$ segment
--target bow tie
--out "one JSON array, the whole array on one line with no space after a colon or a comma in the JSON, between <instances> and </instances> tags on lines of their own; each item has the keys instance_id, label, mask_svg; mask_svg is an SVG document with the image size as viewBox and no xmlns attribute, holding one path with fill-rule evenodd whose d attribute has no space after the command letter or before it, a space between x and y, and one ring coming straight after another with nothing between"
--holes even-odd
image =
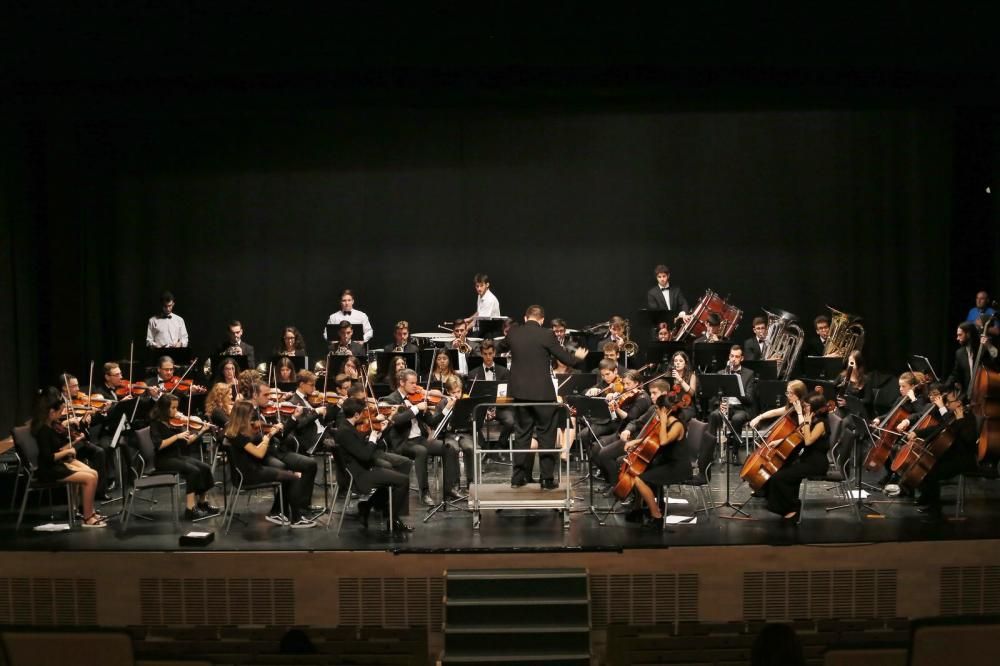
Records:
<instances>
[{"instance_id":1,"label":"bow tie","mask_svg":"<svg viewBox=\"0 0 1000 666\"><path fill-rule=\"evenodd\" d=\"M343 316L348 317L353 313L350 311L342 311Z\"/></svg>"},{"instance_id":2,"label":"bow tie","mask_svg":"<svg viewBox=\"0 0 1000 666\"><path fill-rule=\"evenodd\" d=\"M494 366L488 367L484 366L484 371L487 372L494 372Z\"/></svg>"},{"instance_id":3,"label":"bow tie","mask_svg":"<svg viewBox=\"0 0 1000 666\"><path fill-rule=\"evenodd\" d=\"M170 314L161 314L157 316L159 317L157 318L164 319L169 319L173 316Z\"/></svg>"}]
</instances>

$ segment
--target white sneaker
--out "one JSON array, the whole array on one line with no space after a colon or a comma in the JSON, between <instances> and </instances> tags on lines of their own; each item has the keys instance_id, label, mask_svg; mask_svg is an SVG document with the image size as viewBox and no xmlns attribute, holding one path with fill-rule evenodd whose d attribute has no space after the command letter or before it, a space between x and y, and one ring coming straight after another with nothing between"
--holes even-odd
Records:
<instances>
[{"instance_id":1,"label":"white sneaker","mask_svg":"<svg viewBox=\"0 0 1000 666\"><path fill-rule=\"evenodd\" d=\"M883 489L884 494L888 496L893 497L899 496L901 492L901 487L897 484L886 484Z\"/></svg>"},{"instance_id":2,"label":"white sneaker","mask_svg":"<svg viewBox=\"0 0 1000 666\"><path fill-rule=\"evenodd\" d=\"M272 514L265 517L266 520L276 525L283 526L288 525L290 521L282 514Z\"/></svg>"},{"instance_id":3,"label":"white sneaker","mask_svg":"<svg viewBox=\"0 0 1000 666\"><path fill-rule=\"evenodd\" d=\"M316 522L305 517L301 517L301 518L290 525L291 529L303 529L312 528L316 526Z\"/></svg>"}]
</instances>

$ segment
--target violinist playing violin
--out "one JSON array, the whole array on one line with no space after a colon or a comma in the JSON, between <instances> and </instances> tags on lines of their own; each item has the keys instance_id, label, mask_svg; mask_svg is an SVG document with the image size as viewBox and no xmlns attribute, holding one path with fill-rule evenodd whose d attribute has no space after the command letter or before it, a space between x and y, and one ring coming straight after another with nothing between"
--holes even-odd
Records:
<instances>
[{"instance_id":1,"label":"violinist playing violin","mask_svg":"<svg viewBox=\"0 0 1000 666\"><path fill-rule=\"evenodd\" d=\"M99 501L109 501L107 490L109 481L113 476L113 469L109 467L110 456L110 436L106 439L107 448L103 447L94 442L94 437L100 434L104 416L103 410L99 413L91 403L90 397L80 391L79 382L76 377L64 372L59 378L62 394L68 410L63 423L75 433L80 433L82 436L75 445L78 458L86 461L90 468L98 472L98 481L95 498ZM74 410L74 402L78 408Z\"/></svg>"},{"instance_id":2,"label":"violinist playing violin","mask_svg":"<svg viewBox=\"0 0 1000 666\"><path fill-rule=\"evenodd\" d=\"M609 402L608 418L588 419L589 427L583 427L580 432L581 443L591 451L591 459L595 460L604 440L610 436L612 441L616 440L620 424L616 422L618 415L611 411L611 406ZM598 369L600 376L600 380L595 386L586 390L585 395L589 397L601 397L608 398L624 390L624 384L618 375L618 367L615 362L606 359L599 362Z\"/></svg>"},{"instance_id":3,"label":"violinist playing violin","mask_svg":"<svg viewBox=\"0 0 1000 666\"><path fill-rule=\"evenodd\" d=\"M149 433L156 453L155 466L157 470L177 472L186 481L186 503L185 520L194 520L206 518L219 513L218 509L207 502L205 494L215 486L211 466L186 454L186 446L197 439L198 435L189 431L186 425L173 425L178 418L178 405L179 399L175 394L164 393L158 399L150 415Z\"/></svg>"},{"instance_id":4,"label":"violinist playing violin","mask_svg":"<svg viewBox=\"0 0 1000 666\"><path fill-rule=\"evenodd\" d=\"M640 393L628 404L629 410L625 418L625 422L615 439L608 442L600 449L594 461L606 481L613 484L618 475L620 457L624 455L626 445L641 431L643 427L655 414L655 404L658 397L670 391L668 383L661 378L650 382L648 395L639 388ZM627 393L638 386L638 373L630 371L623 382Z\"/></svg>"},{"instance_id":5,"label":"violinist playing violin","mask_svg":"<svg viewBox=\"0 0 1000 666\"><path fill-rule=\"evenodd\" d=\"M651 486L657 485L662 486L681 482L690 477L690 459L683 446L687 427L679 408L685 399L682 393L660 392L664 387L663 383L658 387L655 405L647 411L655 412L653 430L645 439L654 438L659 447L645 471L633 478L635 492L641 497L650 517L646 524L655 529L662 529L663 514ZM624 447L625 457L643 443L643 438L630 438ZM628 522L642 522L642 508L640 507L625 515ZM629 473L622 469L621 474Z\"/></svg>"},{"instance_id":6,"label":"violinist playing violin","mask_svg":"<svg viewBox=\"0 0 1000 666\"><path fill-rule=\"evenodd\" d=\"M417 382L417 374L412 370L407 369L398 374L397 389L384 398L385 404L402 406L392 418L384 433L385 440L392 452L406 456L414 461L417 482L420 489L421 501L428 506L436 505L429 491L427 464L429 456L441 456L443 461L443 485L445 497L452 501L461 497L457 491L459 464L457 448L445 445L442 441L429 437L435 422L435 415L428 405L428 397Z\"/></svg>"},{"instance_id":7,"label":"violinist playing violin","mask_svg":"<svg viewBox=\"0 0 1000 666\"><path fill-rule=\"evenodd\" d=\"M940 483L961 474L975 470L977 464L976 460L978 432L975 417L965 412L960 394L956 392L946 393L947 384L934 383L929 386L928 395L932 407L941 417L940 425L917 429L911 429L903 438L909 442L919 439L929 443L946 428L955 433L955 441L936 461L919 486L916 502L919 506L918 511L933 519L941 518L941 500Z\"/></svg>"},{"instance_id":8,"label":"violinist playing violin","mask_svg":"<svg viewBox=\"0 0 1000 666\"><path fill-rule=\"evenodd\" d=\"M471 431L471 423L465 424L459 424L450 419L442 436L447 444L452 444L460 450L463 456L467 486L471 487L474 481L473 441ZM457 402L463 398L463 384L461 379L456 376L447 380L444 385L444 391L447 397L446 401L442 401L438 406L438 412L442 418L452 412Z\"/></svg>"},{"instance_id":9,"label":"violinist playing violin","mask_svg":"<svg viewBox=\"0 0 1000 666\"><path fill-rule=\"evenodd\" d=\"M768 510L781 516L786 521L796 520L801 507L799 492L801 481L810 476L823 474L828 466L828 453L830 445L830 428L827 416L829 404L822 394L813 394L805 399L800 398L805 391L805 385L797 380L789 383L786 393L804 443L798 450L764 485L761 491L766 495ZM777 408L760 415L753 421L785 414L785 408Z\"/></svg>"}]
</instances>

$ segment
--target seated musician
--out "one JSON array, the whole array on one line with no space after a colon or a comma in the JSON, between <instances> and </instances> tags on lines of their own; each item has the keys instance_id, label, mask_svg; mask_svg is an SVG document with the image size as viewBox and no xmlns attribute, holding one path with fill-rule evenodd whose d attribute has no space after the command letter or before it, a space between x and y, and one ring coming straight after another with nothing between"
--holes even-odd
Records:
<instances>
[{"instance_id":1,"label":"seated musician","mask_svg":"<svg viewBox=\"0 0 1000 666\"><path fill-rule=\"evenodd\" d=\"M806 340L803 349L804 356L823 356L825 348L829 338L831 323L830 317L824 314L817 316L814 320L815 335Z\"/></svg>"},{"instance_id":2,"label":"seated musician","mask_svg":"<svg viewBox=\"0 0 1000 666\"><path fill-rule=\"evenodd\" d=\"M661 378L650 383L648 396L644 390L629 406L629 410L624 419L625 423L616 435L616 439L610 441L601 448L594 460L604 479L611 483L617 478L620 458L625 452L626 444L632 440L655 413L654 404L659 396L669 391L669 384ZM630 371L623 382L628 390L638 385L636 371ZM683 478L690 478L690 464Z\"/></svg>"},{"instance_id":3,"label":"seated musician","mask_svg":"<svg viewBox=\"0 0 1000 666\"><path fill-rule=\"evenodd\" d=\"M942 425L910 430L904 437L909 442L919 439L930 444L946 427L955 435L955 441L936 461L919 486L916 502L920 506L919 511L935 518L941 516L941 500L940 483L963 473L974 471L977 463L978 438L979 434L975 417L965 412L960 395L956 393L946 394L947 384L936 383L929 385L928 396L933 408L941 415Z\"/></svg>"},{"instance_id":4,"label":"seated musician","mask_svg":"<svg viewBox=\"0 0 1000 666\"><path fill-rule=\"evenodd\" d=\"M393 336L393 342L383 347L383 351L390 353L415 353L419 350L416 345L410 341L409 323L402 319L395 324Z\"/></svg>"},{"instance_id":5,"label":"seated musician","mask_svg":"<svg viewBox=\"0 0 1000 666\"><path fill-rule=\"evenodd\" d=\"M565 348L567 345L568 340L566 338L566 321L560 318L554 318L550 321L550 325L559 345Z\"/></svg>"},{"instance_id":6,"label":"seated musician","mask_svg":"<svg viewBox=\"0 0 1000 666\"><path fill-rule=\"evenodd\" d=\"M668 342L672 340L672 333L669 324L665 322L660 322L657 326L655 339L660 342Z\"/></svg>"},{"instance_id":7,"label":"seated musician","mask_svg":"<svg viewBox=\"0 0 1000 666\"><path fill-rule=\"evenodd\" d=\"M302 483L311 490L306 496L299 498L302 503L296 505L295 509L303 521L310 521L307 515L312 511L311 502L311 492L317 471L316 459L298 452L299 446L311 446L320 434L316 422L321 413L309 407L307 411L303 404L308 405L307 398L315 389L315 375L309 371L303 370L298 373L298 388L292 400L297 405L293 413L282 420L280 413L272 419L272 423L281 423L282 427L279 433L273 435L269 450L271 455L291 471L301 473ZM261 411L270 404L270 388L266 383L256 382L252 388L251 397L254 408L253 421L267 422ZM281 507L276 505L272 507L271 516L281 515Z\"/></svg>"},{"instance_id":8,"label":"seated musician","mask_svg":"<svg viewBox=\"0 0 1000 666\"><path fill-rule=\"evenodd\" d=\"M315 449L317 442L325 436L326 425L332 421L330 411L325 402L316 407L309 403L309 399L316 391L317 378L311 371L303 370L298 373L296 378L297 386L296 391L289 397L288 402L297 407L299 413L291 416L285 424L286 428L282 442L287 448L291 447L300 454L305 454Z\"/></svg>"},{"instance_id":9,"label":"seated musician","mask_svg":"<svg viewBox=\"0 0 1000 666\"><path fill-rule=\"evenodd\" d=\"M467 339L469 327L464 319L454 321L452 331L453 335L453 339L447 343L446 347L450 349L454 349L458 350L458 366L454 370L460 375L464 377L469 373L467 355L474 353L477 349L477 345Z\"/></svg>"},{"instance_id":10,"label":"seated musician","mask_svg":"<svg viewBox=\"0 0 1000 666\"><path fill-rule=\"evenodd\" d=\"M294 363L288 358L282 355L274 365L274 380L279 384L288 384L295 383L297 371Z\"/></svg>"},{"instance_id":11,"label":"seated musician","mask_svg":"<svg viewBox=\"0 0 1000 666\"><path fill-rule=\"evenodd\" d=\"M243 399L251 399L253 395L253 386L257 383L263 380L263 374L254 368L249 368L240 372L237 376L238 395Z\"/></svg>"},{"instance_id":12,"label":"seated musician","mask_svg":"<svg viewBox=\"0 0 1000 666\"><path fill-rule=\"evenodd\" d=\"M273 355L304 357L307 355L306 346L304 338L299 330L294 326L285 326L282 331L280 341L275 350Z\"/></svg>"},{"instance_id":13,"label":"seated musician","mask_svg":"<svg viewBox=\"0 0 1000 666\"><path fill-rule=\"evenodd\" d=\"M226 384L219 382L212 386L205 398L204 412L211 423L224 429L228 424L234 404L230 391Z\"/></svg>"},{"instance_id":14,"label":"seated musician","mask_svg":"<svg viewBox=\"0 0 1000 666\"><path fill-rule=\"evenodd\" d=\"M458 481L458 452L455 448L449 447L439 440L430 438L433 415L426 400L415 398L421 391L415 371L405 370L398 375L397 389L384 398L384 402L391 405L403 405L391 419L391 423L384 432L384 436L392 452L407 456L414 461L421 500L425 505L432 506L436 503L429 494L428 472L428 456L442 456L443 462L445 497L452 500L461 498L456 489ZM415 402L411 402L410 396L414 396Z\"/></svg>"},{"instance_id":15,"label":"seated musician","mask_svg":"<svg viewBox=\"0 0 1000 666\"><path fill-rule=\"evenodd\" d=\"M351 356L346 358L340 372L348 377L353 381L361 381L362 376L362 372L359 361L357 356Z\"/></svg>"},{"instance_id":16,"label":"seated musician","mask_svg":"<svg viewBox=\"0 0 1000 666\"><path fill-rule=\"evenodd\" d=\"M608 321L608 330L606 335L598 339L593 342L592 349L596 351L605 351L607 343L613 343L616 348L620 350L624 344L625 340L625 331L626 319L618 315L613 315Z\"/></svg>"},{"instance_id":17,"label":"seated musician","mask_svg":"<svg viewBox=\"0 0 1000 666\"><path fill-rule=\"evenodd\" d=\"M398 373L407 369L406 360L403 356L391 356L388 361L387 366L380 376L376 378L376 383L385 384L391 387L398 385L397 378Z\"/></svg>"},{"instance_id":18,"label":"seated musician","mask_svg":"<svg viewBox=\"0 0 1000 666\"><path fill-rule=\"evenodd\" d=\"M222 356L242 356L246 357L248 367L253 368L256 366L254 347L250 345L243 340L244 331L240 320L231 320L228 326L228 332L227 339L218 346L217 355Z\"/></svg>"},{"instance_id":19,"label":"seated musician","mask_svg":"<svg viewBox=\"0 0 1000 666\"><path fill-rule=\"evenodd\" d=\"M58 425L63 416L66 405L62 392L54 388L49 388L39 393L30 424L31 432L37 442L38 454L36 476L43 482L61 482L79 486L84 527L106 527L105 519L95 509L95 495L98 484L98 473L84 463L76 459L75 445L83 440L84 434L78 431L69 435Z\"/></svg>"},{"instance_id":20,"label":"seated musician","mask_svg":"<svg viewBox=\"0 0 1000 666\"><path fill-rule=\"evenodd\" d=\"M744 392L743 397L729 396L723 398L727 405L727 417L737 433L742 433L743 428L755 410L756 374L751 370L742 366L743 358L743 348L739 345L731 345L726 369L717 374L739 374ZM725 423L717 400L711 400L712 411L709 415L708 428L709 437L702 442L698 457L698 480L709 480L709 468L719 434L723 433L730 449L736 446L736 442L732 441L733 433Z\"/></svg>"},{"instance_id":21,"label":"seated musician","mask_svg":"<svg viewBox=\"0 0 1000 666\"><path fill-rule=\"evenodd\" d=\"M147 379L145 383L148 385L148 397L154 401L158 399L162 393L166 392L165 386L173 379L175 368L173 360L170 356L160 356L157 362L157 366L156 375Z\"/></svg>"},{"instance_id":22,"label":"seated musician","mask_svg":"<svg viewBox=\"0 0 1000 666\"><path fill-rule=\"evenodd\" d=\"M847 405L847 397L852 397L861 401L865 408L865 413L859 416L869 418L873 403L873 394L863 357L860 350L855 349L848 356L845 369L840 373L837 383L837 395L838 415L845 418L848 414Z\"/></svg>"},{"instance_id":23,"label":"seated musician","mask_svg":"<svg viewBox=\"0 0 1000 666\"><path fill-rule=\"evenodd\" d=\"M251 422L254 415L254 402L240 401L233 409L230 421L225 430L225 436L229 443L229 452L237 469L243 474L245 485L281 481L284 506L279 509L273 508L266 518L269 522L298 529L315 527L316 523L304 517L299 507L309 504L312 487L308 485L301 472L288 469L284 464L270 453L271 441L279 436L282 430L281 423L265 427L258 422Z\"/></svg>"},{"instance_id":24,"label":"seated musician","mask_svg":"<svg viewBox=\"0 0 1000 666\"><path fill-rule=\"evenodd\" d=\"M158 398L150 417L149 433L156 453L155 466L157 470L176 472L185 480L186 492L186 510L184 516L187 521L206 518L219 513L217 508L208 503L205 494L215 486L211 466L201 461L187 455L186 449L189 444L197 439L198 435L189 431L184 427L175 427L170 424L170 419L177 416L179 399L175 394L164 393Z\"/></svg>"},{"instance_id":25,"label":"seated musician","mask_svg":"<svg viewBox=\"0 0 1000 666\"><path fill-rule=\"evenodd\" d=\"M474 470L472 428L470 424L457 424L449 419L441 438L449 445L453 444L461 451L464 463L467 486L471 487L474 482ZM447 397L447 401L442 401L438 406L438 411L443 417L451 412L458 401L463 398L463 386L461 378L456 376L448 380L444 386L444 392Z\"/></svg>"},{"instance_id":26,"label":"seated musician","mask_svg":"<svg viewBox=\"0 0 1000 666\"><path fill-rule=\"evenodd\" d=\"M795 418L803 437L803 444L765 484L761 490L766 496L768 510L781 516L788 521L794 520L801 509L799 494L801 481L807 477L824 474L828 466L828 453L830 446L830 427L826 412L827 399L822 394L814 394L805 399L799 398L799 391L805 392L805 384L793 390L791 381L787 393L790 404L795 411ZM769 418L776 412L785 413L783 408L767 411L759 417Z\"/></svg>"},{"instance_id":27,"label":"seated musician","mask_svg":"<svg viewBox=\"0 0 1000 666\"><path fill-rule=\"evenodd\" d=\"M375 448L369 442L356 428L366 407L363 401L351 398L345 401L341 407L346 421L337 428L335 438L337 442L336 455L340 457L344 467L352 474L355 488L363 495L375 489L379 490L370 502L377 504L387 505L385 489L392 487L393 515L394 519L390 529L395 532L413 531L412 527L404 523L401 516L408 514L408 504L409 476L408 472L397 471L378 464ZM359 518L363 528L367 530L368 516L371 506L368 501L361 501L358 507Z\"/></svg>"},{"instance_id":28,"label":"seated musician","mask_svg":"<svg viewBox=\"0 0 1000 666\"><path fill-rule=\"evenodd\" d=\"M651 519L647 524L655 529L662 529L663 512L657 502L652 486L663 486L682 482L690 477L690 459L683 445L686 435L686 423L676 408L681 399L679 394L659 393L656 399L655 406L650 408L650 419L654 410L658 419L658 425L656 434L659 444L658 450L644 472L634 478L634 490L641 497ZM637 436L625 443L624 452L626 456L643 443ZM626 516L626 520L630 522L642 521L642 509L638 508ZM612 478L617 480L619 472Z\"/></svg>"},{"instance_id":29,"label":"seated musician","mask_svg":"<svg viewBox=\"0 0 1000 666\"><path fill-rule=\"evenodd\" d=\"M147 328L146 345L150 348L165 348L176 347L187 348L189 342L188 333L183 318L173 312L175 305L175 298L171 292L165 291L161 296L161 312L149 319Z\"/></svg>"},{"instance_id":30,"label":"seated musician","mask_svg":"<svg viewBox=\"0 0 1000 666\"><path fill-rule=\"evenodd\" d=\"M911 372L904 372L899 376L898 384L901 401L899 407L905 413L910 416L897 424L897 432L905 433L912 424L911 420L925 410L928 404L924 396L918 392L919 383L917 377ZM900 491L891 468L892 457L890 454L884 464L885 473L877 483L888 493L894 494ZM877 427L889 417L888 413L873 419L872 424Z\"/></svg>"},{"instance_id":31,"label":"seated musician","mask_svg":"<svg viewBox=\"0 0 1000 666\"><path fill-rule=\"evenodd\" d=\"M237 363L231 358L226 357L222 360L216 374L220 378L219 381L227 386L230 392L231 398L234 402L240 396L238 375L240 371Z\"/></svg>"},{"instance_id":32,"label":"seated musician","mask_svg":"<svg viewBox=\"0 0 1000 666\"><path fill-rule=\"evenodd\" d=\"M487 339L480 344L479 351L484 363L468 376L468 381L487 381L508 382L510 375L509 369L495 362L496 354L496 347L493 340ZM515 419L513 410L509 408L498 407L488 411L488 418L494 419L500 424L501 430L498 440L498 444L501 448L505 447L515 427ZM471 461L471 452L466 459Z\"/></svg>"},{"instance_id":33,"label":"seated musician","mask_svg":"<svg viewBox=\"0 0 1000 666\"><path fill-rule=\"evenodd\" d=\"M365 353L363 344L352 340L353 332L353 328L350 322L346 320L341 320L337 329L337 339L329 344L329 349L333 355L342 356L364 357Z\"/></svg>"},{"instance_id":34,"label":"seated musician","mask_svg":"<svg viewBox=\"0 0 1000 666\"><path fill-rule=\"evenodd\" d=\"M458 376L451 364L450 356L443 350L438 350L435 354L430 379L431 383L440 384L442 385L450 378Z\"/></svg>"},{"instance_id":35,"label":"seated musician","mask_svg":"<svg viewBox=\"0 0 1000 666\"><path fill-rule=\"evenodd\" d=\"M767 320L763 317L758 316L753 319L752 324L753 336L745 340L743 347L745 360L749 361L766 360L766 352Z\"/></svg>"},{"instance_id":36,"label":"seated musician","mask_svg":"<svg viewBox=\"0 0 1000 666\"><path fill-rule=\"evenodd\" d=\"M623 374L626 369L624 361L624 357L618 344L609 341L604 344L601 350L603 354L603 360L607 360L615 363L618 374ZM599 368L595 368L594 373L599 375Z\"/></svg>"},{"instance_id":37,"label":"seated musician","mask_svg":"<svg viewBox=\"0 0 1000 666\"><path fill-rule=\"evenodd\" d=\"M68 373L64 373L59 376L59 381L65 403L68 407L68 419L84 436L75 446L77 458L86 462L90 468L99 474L96 499L100 501L110 500L107 490L110 479L113 478L112 455L110 448L110 437L104 440L98 439L99 429L104 416L93 410L77 415L73 415L72 404L74 399L81 399L89 406L89 399L85 393L81 392L78 379ZM102 440L106 447L99 445Z\"/></svg>"},{"instance_id":38,"label":"seated musician","mask_svg":"<svg viewBox=\"0 0 1000 666\"><path fill-rule=\"evenodd\" d=\"M357 397L354 395L356 387L360 388L362 394L360 399L364 399L364 386L360 383L356 383L347 375L343 373L339 373L334 379L332 386L333 391L340 397L339 404L335 405L331 404L326 404L327 415L323 419L323 423L332 424L337 428L341 425L343 418L341 411L341 406L344 400L350 397Z\"/></svg>"},{"instance_id":39,"label":"seated musician","mask_svg":"<svg viewBox=\"0 0 1000 666\"><path fill-rule=\"evenodd\" d=\"M122 397L117 396L117 392L123 381L123 373L118 363L108 362L103 365L103 382L95 388L95 393L101 395L107 402L114 403L112 407L102 414L98 412L93 419L91 436L103 450L110 451L112 441L123 415L128 421L136 410L136 403L133 395L129 394ZM109 476L108 489L114 488L116 484L114 470L116 462L114 455L107 455Z\"/></svg>"},{"instance_id":40,"label":"seated musician","mask_svg":"<svg viewBox=\"0 0 1000 666\"><path fill-rule=\"evenodd\" d=\"M617 421L617 415L610 413L610 405L607 417L602 414L598 417L584 419L585 423L580 430L580 438L582 443L590 452L591 460L595 460L604 440L611 436L610 441L617 439L617 433L620 425ZM606 398L616 392L616 388L625 388L618 374L617 363L606 359L599 362L598 369L601 378L594 387L588 389L584 394L588 397L599 397Z\"/></svg>"},{"instance_id":41,"label":"seated musician","mask_svg":"<svg viewBox=\"0 0 1000 666\"><path fill-rule=\"evenodd\" d=\"M694 343L707 343L722 342L726 340L722 337L722 318L716 313L713 312L708 314L706 321L706 327L705 331L702 335L695 339Z\"/></svg>"},{"instance_id":42,"label":"seated musician","mask_svg":"<svg viewBox=\"0 0 1000 666\"><path fill-rule=\"evenodd\" d=\"M552 358L552 371L554 375L575 374L581 372L576 368L570 367L557 358Z\"/></svg>"},{"instance_id":43,"label":"seated musician","mask_svg":"<svg viewBox=\"0 0 1000 666\"><path fill-rule=\"evenodd\" d=\"M691 396L691 405L682 408L683 416L685 423L689 423L696 413L694 403L698 389L698 378L691 364L687 353L683 351L676 351L671 358L671 369L667 379L672 391L678 391Z\"/></svg>"}]
</instances>

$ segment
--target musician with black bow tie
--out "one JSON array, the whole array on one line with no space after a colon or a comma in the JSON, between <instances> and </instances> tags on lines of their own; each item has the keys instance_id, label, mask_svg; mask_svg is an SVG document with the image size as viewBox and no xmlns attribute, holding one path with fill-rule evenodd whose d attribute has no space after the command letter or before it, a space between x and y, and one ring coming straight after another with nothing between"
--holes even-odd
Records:
<instances>
[{"instance_id":1,"label":"musician with black bow tie","mask_svg":"<svg viewBox=\"0 0 1000 666\"><path fill-rule=\"evenodd\" d=\"M161 312L149 319L147 328L146 345L151 348L188 347L188 333L183 318L173 313L175 298L171 292L165 291L161 296Z\"/></svg>"},{"instance_id":2,"label":"musician with black bow tie","mask_svg":"<svg viewBox=\"0 0 1000 666\"><path fill-rule=\"evenodd\" d=\"M363 332L362 343L366 344L373 338L373 330L368 317L364 312L354 309L354 299L353 292L349 289L344 289L340 299L341 309L329 316L327 323L329 325L335 325L340 323L346 321L352 324L358 324L362 326ZM324 339L327 339L326 333L324 329Z\"/></svg>"}]
</instances>

